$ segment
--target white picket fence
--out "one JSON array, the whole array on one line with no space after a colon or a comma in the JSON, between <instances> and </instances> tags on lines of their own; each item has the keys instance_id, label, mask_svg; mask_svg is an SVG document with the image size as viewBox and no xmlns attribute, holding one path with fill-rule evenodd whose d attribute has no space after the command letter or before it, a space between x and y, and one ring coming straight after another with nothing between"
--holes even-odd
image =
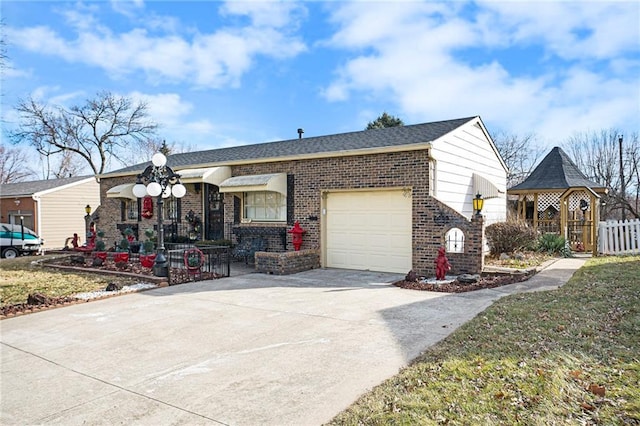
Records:
<instances>
[{"instance_id":1,"label":"white picket fence","mask_svg":"<svg viewBox=\"0 0 640 426\"><path fill-rule=\"evenodd\" d=\"M633 220L599 222L598 242L599 252L606 255L640 254L640 219Z\"/></svg>"}]
</instances>

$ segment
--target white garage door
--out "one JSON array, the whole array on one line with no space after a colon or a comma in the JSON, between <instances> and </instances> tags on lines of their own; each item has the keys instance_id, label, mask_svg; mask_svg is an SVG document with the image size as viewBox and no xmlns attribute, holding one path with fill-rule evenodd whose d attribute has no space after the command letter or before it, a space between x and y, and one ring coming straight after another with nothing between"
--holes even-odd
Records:
<instances>
[{"instance_id":1,"label":"white garage door","mask_svg":"<svg viewBox=\"0 0 640 426\"><path fill-rule=\"evenodd\" d=\"M326 257L327 267L390 272L407 273L412 267L412 199L403 195L401 190L393 191L347 192L328 193L326 201Z\"/></svg>"}]
</instances>

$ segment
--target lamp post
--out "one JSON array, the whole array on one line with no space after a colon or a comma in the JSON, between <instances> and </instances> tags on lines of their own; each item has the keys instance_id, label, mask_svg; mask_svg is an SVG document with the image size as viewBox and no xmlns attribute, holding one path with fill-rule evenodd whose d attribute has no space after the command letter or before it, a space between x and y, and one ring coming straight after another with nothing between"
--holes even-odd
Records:
<instances>
[{"instance_id":1,"label":"lamp post","mask_svg":"<svg viewBox=\"0 0 640 426\"><path fill-rule=\"evenodd\" d=\"M84 209L86 214L84 218L85 220L85 235L88 242L89 236L91 215L90 217L91 211L91 207L88 203Z\"/></svg>"},{"instance_id":2,"label":"lamp post","mask_svg":"<svg viewBox=\"0 0 640 426\"><path fill-rule=\"evenodd\" d=\"M484 203L484 199L483 199L481 194L477 193L476 197L473 200L473 208L475 212L476 216L481 216L481 212L483 208Z\"/></svg>"},{"instance_id":3,"label":"lamp post","mask_svg":"<svg viewBox=\"0 0 640 426\"><path fill-rule=\"evenodd\" d=\"M157 253L153 269L154 275L161 277L168 277L168 263L165 254L163 220L163 199L172 195L177 198L182 198L186 193L186 187L180 183L180 175L174 172L171 168L166 165L167 159L165 155L161 153L155 153L152 158L152 165L148 166L142 173L137 176L136 184L133 188L133 194L138 198L142 198L148 195L153 197L157 197L157 206L158 210L157 214L158 242Z\"/></svg>"}]
</instances>

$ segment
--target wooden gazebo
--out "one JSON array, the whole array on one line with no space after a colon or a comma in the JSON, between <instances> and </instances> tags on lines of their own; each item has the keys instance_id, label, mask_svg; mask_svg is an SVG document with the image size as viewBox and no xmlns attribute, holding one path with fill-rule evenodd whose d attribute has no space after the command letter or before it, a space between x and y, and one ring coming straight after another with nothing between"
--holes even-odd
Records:
<instances>
[{"instance_id":1,"label":"wooden gazebo","mask_svg":"<svg viewBox=\"0 0 640 426\"><path fill-rule=\"evenodd\" d=\"M542 233L554 233L564 236L574 251L591 251L595 256L597 252L597 233L601 195L606 194L608 189L588 179L561 148L555 147L540 163L526 180L507 190L508 195L517 197L517 217L529 223L536 230Z\"/></svg>"}]
</instances>

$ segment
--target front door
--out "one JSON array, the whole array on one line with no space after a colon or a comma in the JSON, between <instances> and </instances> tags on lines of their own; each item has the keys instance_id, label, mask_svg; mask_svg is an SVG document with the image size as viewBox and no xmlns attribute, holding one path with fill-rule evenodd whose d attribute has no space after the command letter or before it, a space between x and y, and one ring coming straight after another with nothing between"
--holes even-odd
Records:
<instances>
[{"instance_id":1,"label":"front door","mask_svg":"<svg viewBox=\"0 0 640 426\"><path fill-rule=\"evenodd\" d=\"M205 235L207 240L220 240L224 238L224 218L223 195L219 191L219 189L217 185L204 184L205 214Z\"/></svg>"}]
</instances>

